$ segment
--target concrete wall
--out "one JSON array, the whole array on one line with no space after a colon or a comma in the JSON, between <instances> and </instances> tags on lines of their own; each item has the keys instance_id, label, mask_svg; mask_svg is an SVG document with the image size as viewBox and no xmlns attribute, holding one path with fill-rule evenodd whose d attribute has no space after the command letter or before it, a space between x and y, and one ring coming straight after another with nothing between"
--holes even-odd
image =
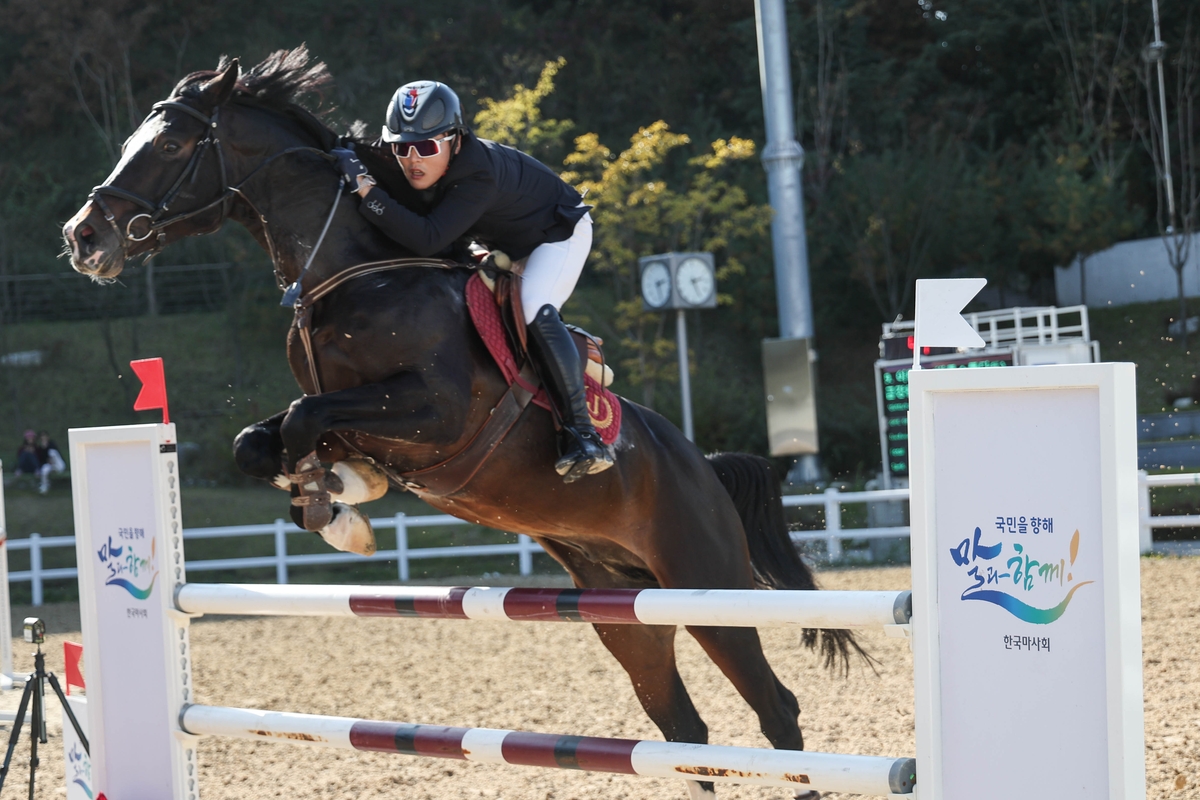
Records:
<instances>
[{"instance_id":1,"label":"concrete wall","mask_svg":"<svg viewBox=\"0 0 1200 800\"><path fill-rule=\"evenodd\" d=\"M1136 303L1173 299L1177 297L1176 275L1170 264L1162 238L1156 237L1124 242L1088 257L1086 270L1087 290L1086 295L1087 305L1092 308L1110 307ZM1055 267L1056 298L1058 307L1081 304L1080 265L1078 259L1066 267ZM1187 297L1200 297L1200 234L1194 234L1188 262L1184 269L1184 290Z\"/></svg>"}]
</instances>

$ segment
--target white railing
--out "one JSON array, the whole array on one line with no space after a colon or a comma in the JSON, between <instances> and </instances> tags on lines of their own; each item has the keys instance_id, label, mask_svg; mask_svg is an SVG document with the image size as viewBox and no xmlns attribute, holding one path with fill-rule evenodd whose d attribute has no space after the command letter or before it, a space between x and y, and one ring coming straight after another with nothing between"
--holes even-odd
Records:
<instances>
[{"instance_id":1,"label":"white railing","mask_svg":"<svg viewBox=\"0 0 1200 800\"><path fill-rule=\"evenodd\" d=\"M397 560L397 577L402 583L410 580L410 561L433 558L508 555L517 555L520 575L532 575L534 554L544 551L526 535L519 535L517 542L481 545L409 548L409 529L471 524L449 515L411 516L401 513L390 517L371 519L372 526L377 530L393 528L396 532L397 548L389 550L379 550L370 558L353 554L336 552L297 554L288 552L287 536L307 532L280 518L270 524L184 529L184 541L206 539L272 535L274 539L274 554L265 556L186 561L186 568L190 572L230 569L275 567L277 584L288 584L290 567L390 560ZM6 540L10 551L29 550L30 569L9 572L9 582L31 582L32 605L42 606L44 595L44 581L77 578L77 567L43 568L43 550L75 546L75 536L45 537L33 532L28 538Z\"/></svg>"},{"instance_id":2,"label":"white railing","mask_svg":"<svg viewBox=\"0 0 1200 800\"><path fill-rule=\"evenodd\" d=\"M409 529L471 524L449 515L409 516L403 513L370 521L376 530L395 529L397 548L377 551L372 560L396 560L398 581L409 582L412 560L503 555L517 555L520 575L532 575L533 555L544 550L527 536L520 535L517 542L482 545L409 548ZM275 567L277 584L288 584L290 567L369 561L366 557L345 553L289 554L287 536L307 532L279 518L271 524L185 529L184 541L216 538L273 535L274 554L265 556L187 561L186 568L192 572L211 570ZM793 543L824 541L830 562L844 559L843 541L910 536L909 526L850 528L842 527L842 505L861 503L908 502L909 489L844 492L833 486L818 494L784 496L784 507L818 506L824 509L825 529L790 532ZM31 582L33 606L43 604L45 580L77 578L76 567L43 568L43 550L76 546L74 536L45 537L33 532L28 538L7 540L9 551L29 551L30 569L9 572L9 582ZM1149 475L1139 471L1140 541L1142 554L1153 551L1153 528L1178 527L1200 527L1200 515L1153 516L1150 512L1150 492L1151 488L1200 485L1200 473Z\"/></svg>"},{"instance_id":3,"label":"white railing","mask_svg":"<svg viewBox=\"0 0 1200 800\"><path fill-rule=\"evenodd\" d=\"M1091 341L1087 307L1081 305L1065 307L1048 306L1025 308L1020 307L964 314L965 317L985 341L987 348L996 349L1003 347L1056 344L1062 341ZM916 323L911 320L901 320L896 322L883 324L884 335L912 332ZM1076 317L1076 324L1065 324L1062 317Z\"/></svg>"},{"instance_id":4,"label":"white railing","mask_svg":"<svg viewBox=\"0 0 1200 800\"><path fill-rule=\"evenodd\" d=\"M1153 529L1172 527L1200 527L1200 515L1166 515L1156 516L1151 514L1150 490L1154 488L1191 486L1200 485L1200 473L1187 473L1148 475L1145 471L1139 471L1139 529L1140 549L1143 554L1153 551Z\"/></svg>"},{"instance_id":5,"label":"white railing","mask_svg":"<svg viewBox=\"0 0 1200 800\"><path fill-rule=\"evenodd\" d=\"M783 498L784 507L824 506L825 530L809 531L793 531L790 535L794 543L810 541L822 541L826 543L828 559L832 562L842 561L843 556L842 540L847 539L863 539L905 537L910 536L910 528L906 526L867 528L842 528L842 504L877 502L907 502L909 498L909 489L892 489L855 492L844 492L832 486L820 494L804 495L788 495Z\"/></svg>"}]
</instances>

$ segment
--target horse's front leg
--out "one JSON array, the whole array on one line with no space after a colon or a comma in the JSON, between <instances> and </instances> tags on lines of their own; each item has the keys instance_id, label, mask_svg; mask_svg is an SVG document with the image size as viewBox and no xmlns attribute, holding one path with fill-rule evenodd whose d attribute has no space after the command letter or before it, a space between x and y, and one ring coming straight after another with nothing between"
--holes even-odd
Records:
<instances>
[{"instance_id":1,"label":"horse's front leg","mask_svg":"<svg viewBox=\"0 0 1200 800\"><path fill-rule=\"evenodd\" d=\"M233 452L236 465L242 473L283 488L289 486L284 472L283 441L279 430L284 418L288 412L285 410L245 428L234 438Z\"/></svg>"},{"instance_id":2,"label":"horse's front leg","mask_svg":"<svg viewBox=\"0 0 1200 800\"><path fill-rule=\"evenodd\" d=\"M244 474L264 481L285 491L291 488L286 469L283 439L280 428L289 410L285 410L244 428L235 438L233 448L235 463ZM388 485L386 475L370 462L340 452L344 448L317 446L323 461L334 461L331 471L337 479L331 481L330 489L334 501L349 505L356 505L378 499L387 493ZM331 443L327 438L322 445Z\"/></svg>"},{"instance_id":3,"label":"horse's front leg","mask_svg":"<svg viewBox=\"0 0 1200 800\"><path fill-rule=\"evenodd\" d=\"M292 518L301 527L318 532L335 548L368 554L374 551L374 540L365 517L350 507L332 502L331 491L341 490L341 480L331 481L322 465L317 445L328 432L349 431L432 446L454 444L461 429L469 395L450 386L431 387L416 372L404 372L379 383L300 398L291 404L280 425L280 434L286 454L286 467L293 494Z\"/></svg>"}]
</instances>

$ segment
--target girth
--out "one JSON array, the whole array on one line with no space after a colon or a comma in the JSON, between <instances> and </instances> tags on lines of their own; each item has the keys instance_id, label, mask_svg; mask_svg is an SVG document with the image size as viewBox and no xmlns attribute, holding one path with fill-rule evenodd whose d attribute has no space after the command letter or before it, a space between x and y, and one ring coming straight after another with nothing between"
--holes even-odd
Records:
<instances>
[{"instance_id":1,"label":"girth","mask_svg":"<svg viewBox=\"0 0 1200 800\"><path fill-rule=\"evenodd\" d=\"M518 377L501 397L485 422L463 448L442 462L418 470L398 473L383 465L378 465L393 479L405 487L421 495L444 496L458 492L473 478L519 420L540 386L537 376L527 362ZM338 288L352 280L369 275L404 268L452 269L464 266L448 260L414 258L403 258L359 264L341 271L301 294L295 305L295 323L304 351L315 395L323 393L311 338L312 311L315 304ZM336 434L350 449L367 458L351 441L351 437Z\"/></svg>"}]
</instances>

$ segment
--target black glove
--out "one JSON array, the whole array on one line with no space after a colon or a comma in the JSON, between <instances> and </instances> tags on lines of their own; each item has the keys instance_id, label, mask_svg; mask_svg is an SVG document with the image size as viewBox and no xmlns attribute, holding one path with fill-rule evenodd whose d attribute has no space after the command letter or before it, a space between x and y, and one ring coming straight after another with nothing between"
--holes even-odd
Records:
<instances>
[{"instance_id":1,"label":"black glove","mask_svg":"<svg viewBox=\"0 0 1200 800\"><path fill-rule=\"evenodd\" d=\"M337 166L341 172L350 192L357 192L360 186L360 178L364 177L374 184L374 180L363 163L358 158L354 150L346 148L336 148L329 151L337 160Z\"/></svg>"}]
</instances>

